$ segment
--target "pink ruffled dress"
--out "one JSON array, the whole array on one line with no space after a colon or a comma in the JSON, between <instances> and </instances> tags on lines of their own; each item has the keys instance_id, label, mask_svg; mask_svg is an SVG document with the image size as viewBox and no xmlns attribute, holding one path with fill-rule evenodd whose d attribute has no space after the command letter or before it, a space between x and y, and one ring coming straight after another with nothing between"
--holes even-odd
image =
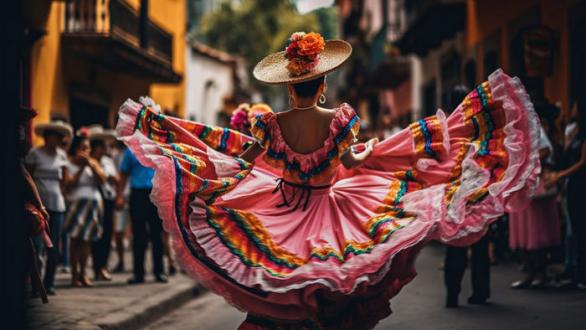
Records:
<instances>
[{"instance_id":1,"label":"pink ruffled dress","mask_svg":"<svg viewBox=\"0 0 586 330\"><path fill-rule=\"evenodd\" d=\"M354 142L359 129L359 118L349 105L341 104L330 126L330 135L321 149L309 154L298 154L285 143L274 113L260 114L252 124L252 137L229 130L165 116L144 105L128 100L121 108L118 133L144 165L155 169L154 186L151 198L157 206L166 230L173 235L175 248L184 268L206 286L237 307L257 316L323 327L370 328L390 314L389 299L415 277L414 260L423 243L433 239L456 245L468 245L483 236L489 224L504 212L524 206L534 186L540 168L536 148L540 125L528 97L518 79L512 79L499 70L491 75L488 81L475 88L447 119L442 112L414 123L397 134L377 144L371 156L362 166L349 170L340 165L340 157ZM244 144L254 138L267 151L253 164L238 158Z\"/></svg>"}]
</instances>

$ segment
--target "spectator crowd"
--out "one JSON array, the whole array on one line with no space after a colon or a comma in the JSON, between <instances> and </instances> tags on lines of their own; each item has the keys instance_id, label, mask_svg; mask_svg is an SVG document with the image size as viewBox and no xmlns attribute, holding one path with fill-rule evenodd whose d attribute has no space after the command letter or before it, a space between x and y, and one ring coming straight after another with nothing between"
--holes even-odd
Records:
<instances>
[{"instance_id":1,"label":"spectator crowd","mask_svg":"<svg viewBox=\"0 0 586 330\"><path fill-rule=\"evenodd\" d=\"M156 282L167 283L167 275L174 275L176 271L168 236L164 233L155 207L149 199L153 170L142 166L124 144L116 140L115 132L96 125L81 128L75 132L68 123L61 121L53 121L35 125L35 134L43 140L42 144L29 150L23 160L23 171L32 192L29 205L37 216L47 223L46 235L33 235L32 242L33 268L37 270L38 278L42 274L42 285L32 286L32 295L46 294L55 295L55 275L58 270L71 274L71 285L75 287L92 287L94 281L112 281L111 271L121 273L127 269L124 259L125 242L132 240L133 276L128 279L128 284L139 284L145 282L145 252L150 242L152 253L153 274ZM110 270L111 246L115 246L117 265ZM90 259L93 276L88 275ZM165 255L167 260L167 270L164 266Z\"/></svg>"}]
</instances>

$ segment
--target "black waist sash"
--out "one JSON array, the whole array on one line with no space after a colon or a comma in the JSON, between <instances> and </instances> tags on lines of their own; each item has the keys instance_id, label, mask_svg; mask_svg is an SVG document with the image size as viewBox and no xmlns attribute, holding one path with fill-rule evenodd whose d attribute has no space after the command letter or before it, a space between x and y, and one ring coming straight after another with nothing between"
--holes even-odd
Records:
<instances>
[{"instance_id":1,"label":"black waist sash","mask_svg":"<svg viewBox=\"0 0 586 330\"><path fill-rule=\"evenodd\" d=\"M297 200L293 209L294 212L300 205L303 200L304 200L302 211L306 211L307 206L313 190L320 189L326 189L332 186L330 185L314 186L289 182L281 178L276 180L278 181L277 185L272 193L276 193L280 190L283 201L279 204L275 206L279 208L285 206L289 207ZM293 188L293 193L291 198L289 201L283 189L283 184L287 185ZM297 193L301 189L301 194L298 198Z\"/></svg>"}]
</instances>

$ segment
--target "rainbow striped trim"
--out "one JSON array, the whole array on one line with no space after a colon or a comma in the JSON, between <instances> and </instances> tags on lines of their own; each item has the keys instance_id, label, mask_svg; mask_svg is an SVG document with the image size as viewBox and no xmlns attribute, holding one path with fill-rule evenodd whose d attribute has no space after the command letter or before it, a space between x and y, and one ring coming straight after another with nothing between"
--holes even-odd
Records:
<instances>
[{"instance_id":1,"label":"rainbow striped trim","mask_svg":"<svg viewBox=\"0 0 586 330\"><path fill-rule=\"evenodd\" d=\"M340 163L339 155L343 153L352 143L360 128L360 120L357 114L354 113L350 120L338 134L334 138L334 146L326 153L327 157L315 167L307 171L301 170L301 165L297 160L289 161L285 152L275 150L272 145L272 139L268 127L268 116L274 115L273 113L257 115L251 129L252 133L260 144L267 150L263 158L267 163L276 168L284 170L283 176L296 183L306 183L310 184L318 182L323 182L323 179L331 175L331 173Z\"/></svg>"},{"instance_id":2,"label":"rainbow striped trim","mask_svg":"<svg viewBox=\"0 0 586 330\"><path fill-rule=\"evenodd\" d=\"M378 244L385 242L393 233L404 227L410 219L403 219L394 216L394 212L378 215L369 221L374 227L371 232L373 239L363 242L349 241L345 242L342 251L328 246L316 247L312 248L308 259L304 259L277 245L260 220L251 213L233 209L208 206L206 221L213 228L224 245L248 267L261 267L274 276L285 277L297 268L306 264L312 259L316 259L320 261L327 261L330 257L342 262L353 256L368 253Z\"/></svg>"},{"instance_id":3,"label":"rainbow striped trim","mask_svg":"<svg viewBox=\"0 0 586 330\"><path fill-rule=\"evenodd\" d=\"M169 132L163 125L173 125L171 121L166 120L166 116L155 112L150 108L143 106L137 116L135 128L142 132L158 145L161 154L172 158L184 174L190 179L185 181L190 191L197 192L198 196L210 203L218 197L234 188L239 182L245 178L252 169L252 165L237 157L233 158L240 164L240 170L231 177L221 177L213 179L204 179L198 177L205 168L213 165L209 161L196 156L198 152L195 147L177 140L175 134ZM184 128L200 136L213 148L228 154L240 154L244 139L241 134L234 131L183 121Z\"/></svg>"},{"instance_id":4,"label":"rainbow striped trim","mask_svg":"<svg viewBox=\"0 0 586 330\"><path fill-rule=\"evenodd\" d=\"M441 154L445 153L445 148L443 144L443 139L444 139L440 121L435 115L417 121L409 126L413 137L415 154L420 157L436 158Z\"/></svg>"},{"instance_id":5,"label":"rainbow striped trim","mask_svg":"<svg viewBox=\"0 0 586 330\"><path fill-rule=\"evenodd\" d=\"M472 144L476 147L477 151L474 157L474 161L481 167L491 171L491 180L471 194L466 201L470 204L474 204L482 200L488 193L487 187L495 182L501 180L504 175L508 162L508 154L505 149L504 142L505 135L502 125L498 125L498 122L504 122L506 118L501 106L496 108L492 97L492 93L488 82L484 82L467 95L462 103L464 118L464 122L474 131L469 139L460 143L459 151L456 157L456 165L452 170L451 179L446 189L446 202L450 202L461 184L462 166L462 162Z\"/></svg>"}]
</instances>

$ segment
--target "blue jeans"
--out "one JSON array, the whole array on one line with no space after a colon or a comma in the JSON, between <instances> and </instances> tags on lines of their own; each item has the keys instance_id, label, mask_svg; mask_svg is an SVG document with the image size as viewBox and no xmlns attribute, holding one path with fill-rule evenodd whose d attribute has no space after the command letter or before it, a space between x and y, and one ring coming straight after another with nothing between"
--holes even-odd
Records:
<instances>
[{"instance_id":1,"label":"blue jeans","mask_svg":"<svg viewBox=\"0 0 586 330\"><path fill-rule=\"evenodd\" d=\"M60 260L60 251L62 251L63 242L61 241L64 223L65 213L63 212L48 211L50 216L49 223L49 232L53 247L47 250L47 262L43 284L46 288L54 286L54 282L56 267Z\"/></svg>"}]
</instances>

